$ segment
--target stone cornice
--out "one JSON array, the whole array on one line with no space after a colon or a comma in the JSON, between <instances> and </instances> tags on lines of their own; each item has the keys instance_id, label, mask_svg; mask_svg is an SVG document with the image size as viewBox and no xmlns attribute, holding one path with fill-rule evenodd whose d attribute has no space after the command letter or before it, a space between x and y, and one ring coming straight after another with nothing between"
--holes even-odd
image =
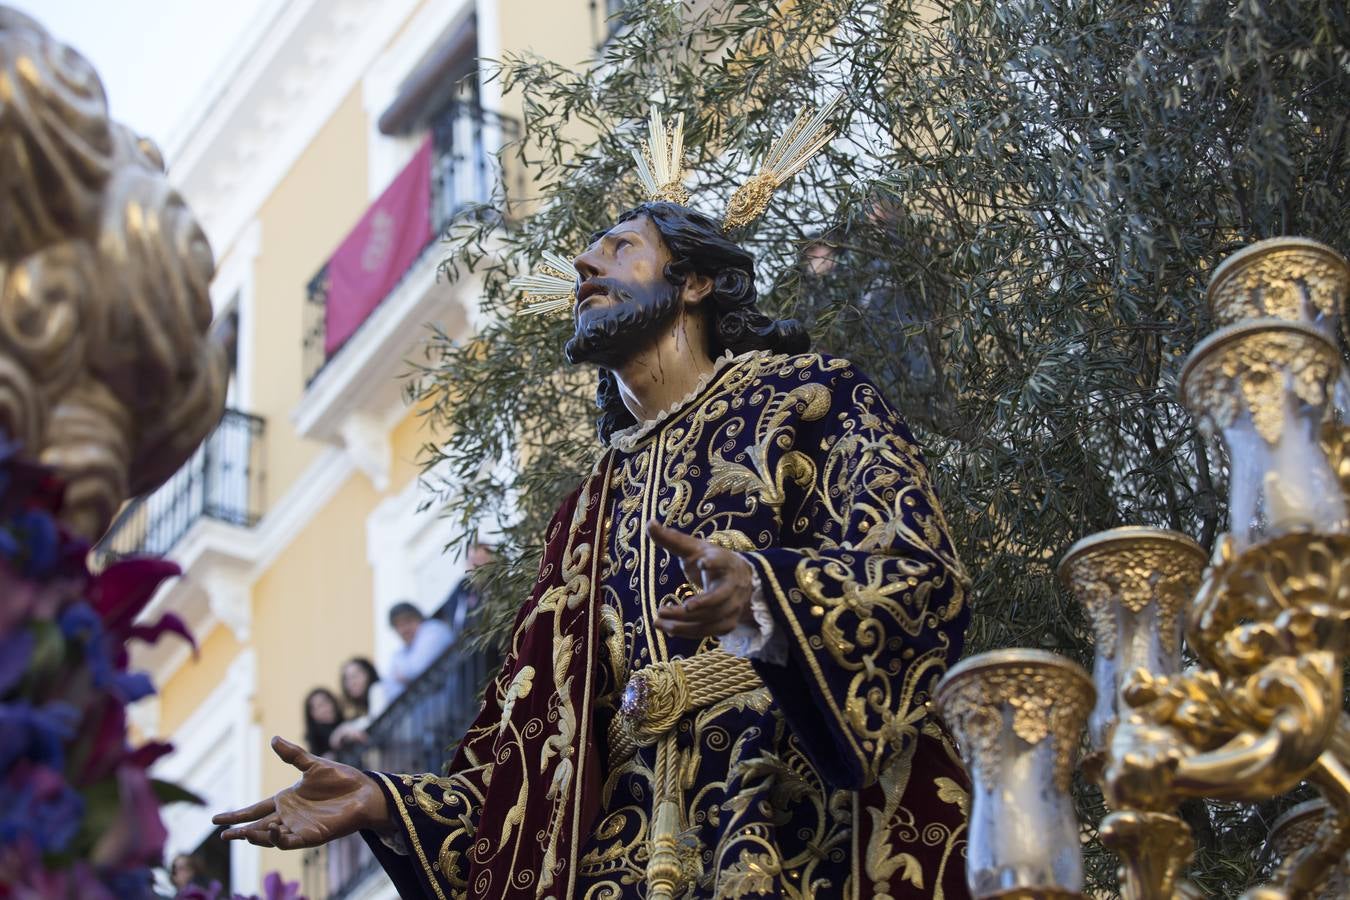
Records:
<instances>
[{"instance_id":1,"label":"stone cornice","mask_svg":"<svg viewBox=\"0 0 1350 900\"><path fill-rule=\"evenodd\" d=\"M233 53L234 67L217 80L198 117L184 126L181 140L171 140L166 150L171 179L200 219L218 258L226 253L275 187L341 103L357 86L372 62L401 29L420 0L293 0L269 5L266 19L248 33Z\"/></svg>"}]
</instances>

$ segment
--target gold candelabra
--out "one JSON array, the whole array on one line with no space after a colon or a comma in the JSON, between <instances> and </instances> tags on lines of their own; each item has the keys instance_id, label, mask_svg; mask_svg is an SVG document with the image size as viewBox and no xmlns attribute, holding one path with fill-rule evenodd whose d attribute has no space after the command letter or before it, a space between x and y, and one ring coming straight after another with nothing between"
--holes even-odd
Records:
<instances>
[{"instance_id":1,"label":"gold candelabra","mask_svg":"<svg viewBox=\"0 0 1350 900\"><path fill-rule=\"evenodd\" d=\"M1229 465L1229 527L1210 555L1186 535L1149 527L1118 528L1083 538L1067 551L1058 568L1061 581L1089 613L1095 639L1094 672L1044 651L1016 649L980 654L955 666L935 691L936 706L960 739L974 782L967 856L968 881L976 898L1073 898L1085 896L1077 829L1068 792L1074 758L1086 727L1088 751L1081 761L1084 776L1100 785L1111 811L1101 823L1101 839L1120 857L1119 886L1126 900L1200 897L1184 877L1195 844L1176 808L1190 797L1254 803L1311 783L1321 798L1293 808L1273 827L1268 849L1278 864L1269 883L1246 892L1245 900L1305 900L1346 896L1350 886L1350 718L1342 711L1343 677L1350 612L1350 388L1336 343L1350 286L1350 263L1325 245L1298 238L1278 238L1251 245L1220 264L1206 294L1219 330L1197 345L1181 370L1180 397L1204 436L1225 448ZM1183 639L1197 663L1183 668Z\"/></svg>"}]
</instances>

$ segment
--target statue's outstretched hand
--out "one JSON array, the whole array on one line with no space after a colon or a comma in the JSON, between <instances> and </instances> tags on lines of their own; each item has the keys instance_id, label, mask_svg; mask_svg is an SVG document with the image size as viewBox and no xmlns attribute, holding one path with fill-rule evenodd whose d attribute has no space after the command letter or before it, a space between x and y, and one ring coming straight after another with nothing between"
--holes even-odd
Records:
<instances>
[{"instance_id":1,"label":"statue's outstretched hand","mask_svg":"<svg viewBox=\"0 0 1350 900\"><path fill-rule=\"evenodd\" d=\"M384 830L389 826L388 810L383 793L372 778L358 769L311 754L295 744L275 736L270 744L278 757L302 772L300 780L273 796L248 807L214 816L213 824L235 826L224 831L220 837L227 840L242 839L256 845L290 850L314 847L363 829Z\"/></svg>"}]
</instances>

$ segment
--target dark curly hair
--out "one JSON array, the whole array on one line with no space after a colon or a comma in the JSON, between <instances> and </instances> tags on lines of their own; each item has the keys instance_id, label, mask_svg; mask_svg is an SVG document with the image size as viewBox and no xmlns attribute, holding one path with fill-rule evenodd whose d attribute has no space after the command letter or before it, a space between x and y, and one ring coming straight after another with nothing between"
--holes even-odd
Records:
<instances>
[{"instance_id":1,"label":"dark curly hair","mask_svg":"<svg viewBox=\"0 0 1350 900\"><path fill-rule=\"evenodd\" d=\"M654 224L672 258L663 271L666 280L680 287L691 273L711 277L713 288L703 304L711 320L709 354L715 358L728 351L734 354L755 350L768 350L778 353L800 353L809 349L809 333L794 319L771 319L757 308L752 255L725 237L715 220L684 206L668 202L645 202L619 215L615 225L644 215ZM601 413L596 422L600 439L606 443L614 432L637 423L623 403L614 373L601 368L595 401Z\"/></svg>"}]
</instances>

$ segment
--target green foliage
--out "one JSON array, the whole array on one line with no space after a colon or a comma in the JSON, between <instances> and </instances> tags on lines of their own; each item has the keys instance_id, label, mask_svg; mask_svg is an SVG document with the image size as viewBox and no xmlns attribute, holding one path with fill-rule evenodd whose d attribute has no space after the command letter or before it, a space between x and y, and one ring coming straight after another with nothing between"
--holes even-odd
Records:
<instances>
[{"instance_id":1,"label":"green foliage","mask_svg":"<svg viewBox=\"0 0 1350 900\"><path fill-rule=\"evenodd\" d=\"M696 206L715 214L794 114L841 90L843 133L741 239L757 255L765 308L805 319L824 349L862 364L905 411L926 448L960 550L976 578L971 652L1008 645L1043 646L1089 661L1089 635L1081 612L1054 584L1053 565L1077 537L1120 524L1154 524L1189 532L1209 546L1224 525L1222 461L1201 443L1173 397L1183 355L1212 328L1202 296L1208 272L1229 253L1256 239L1290 233L1341 245L1350 215L1350 170L1346 157L1350 29L1343 3L1272 0L1169 2L917 2L724 0L718 3L631 3L623 26L588 67L574 68L530 56L505 59L496 77L526 100L525 138L511 150L537 180L535 196L501 198L517 216L468 218L451 233L448 275L481 278L486 322L473 345L434 339L412 385L440 442L426 446L428 476L465 532L487 525L505 535L485 629L499 635L533 579L544 523L600 451L591 429L593 374L567 371L560 354L568 323L518 317L505 281L549 248L573 254L639 196L631 160L651 98L686 116ZM1190 810L1202 847L1195 878L1215 896L1234 896L1252 880L1269 810L1211 806ZM1089 853L1090 878L1100 890L1114 884L1108 857ZM1100 816L1099 798L1084 794L1081 807Z\"/></svg>"}]
</instances>

